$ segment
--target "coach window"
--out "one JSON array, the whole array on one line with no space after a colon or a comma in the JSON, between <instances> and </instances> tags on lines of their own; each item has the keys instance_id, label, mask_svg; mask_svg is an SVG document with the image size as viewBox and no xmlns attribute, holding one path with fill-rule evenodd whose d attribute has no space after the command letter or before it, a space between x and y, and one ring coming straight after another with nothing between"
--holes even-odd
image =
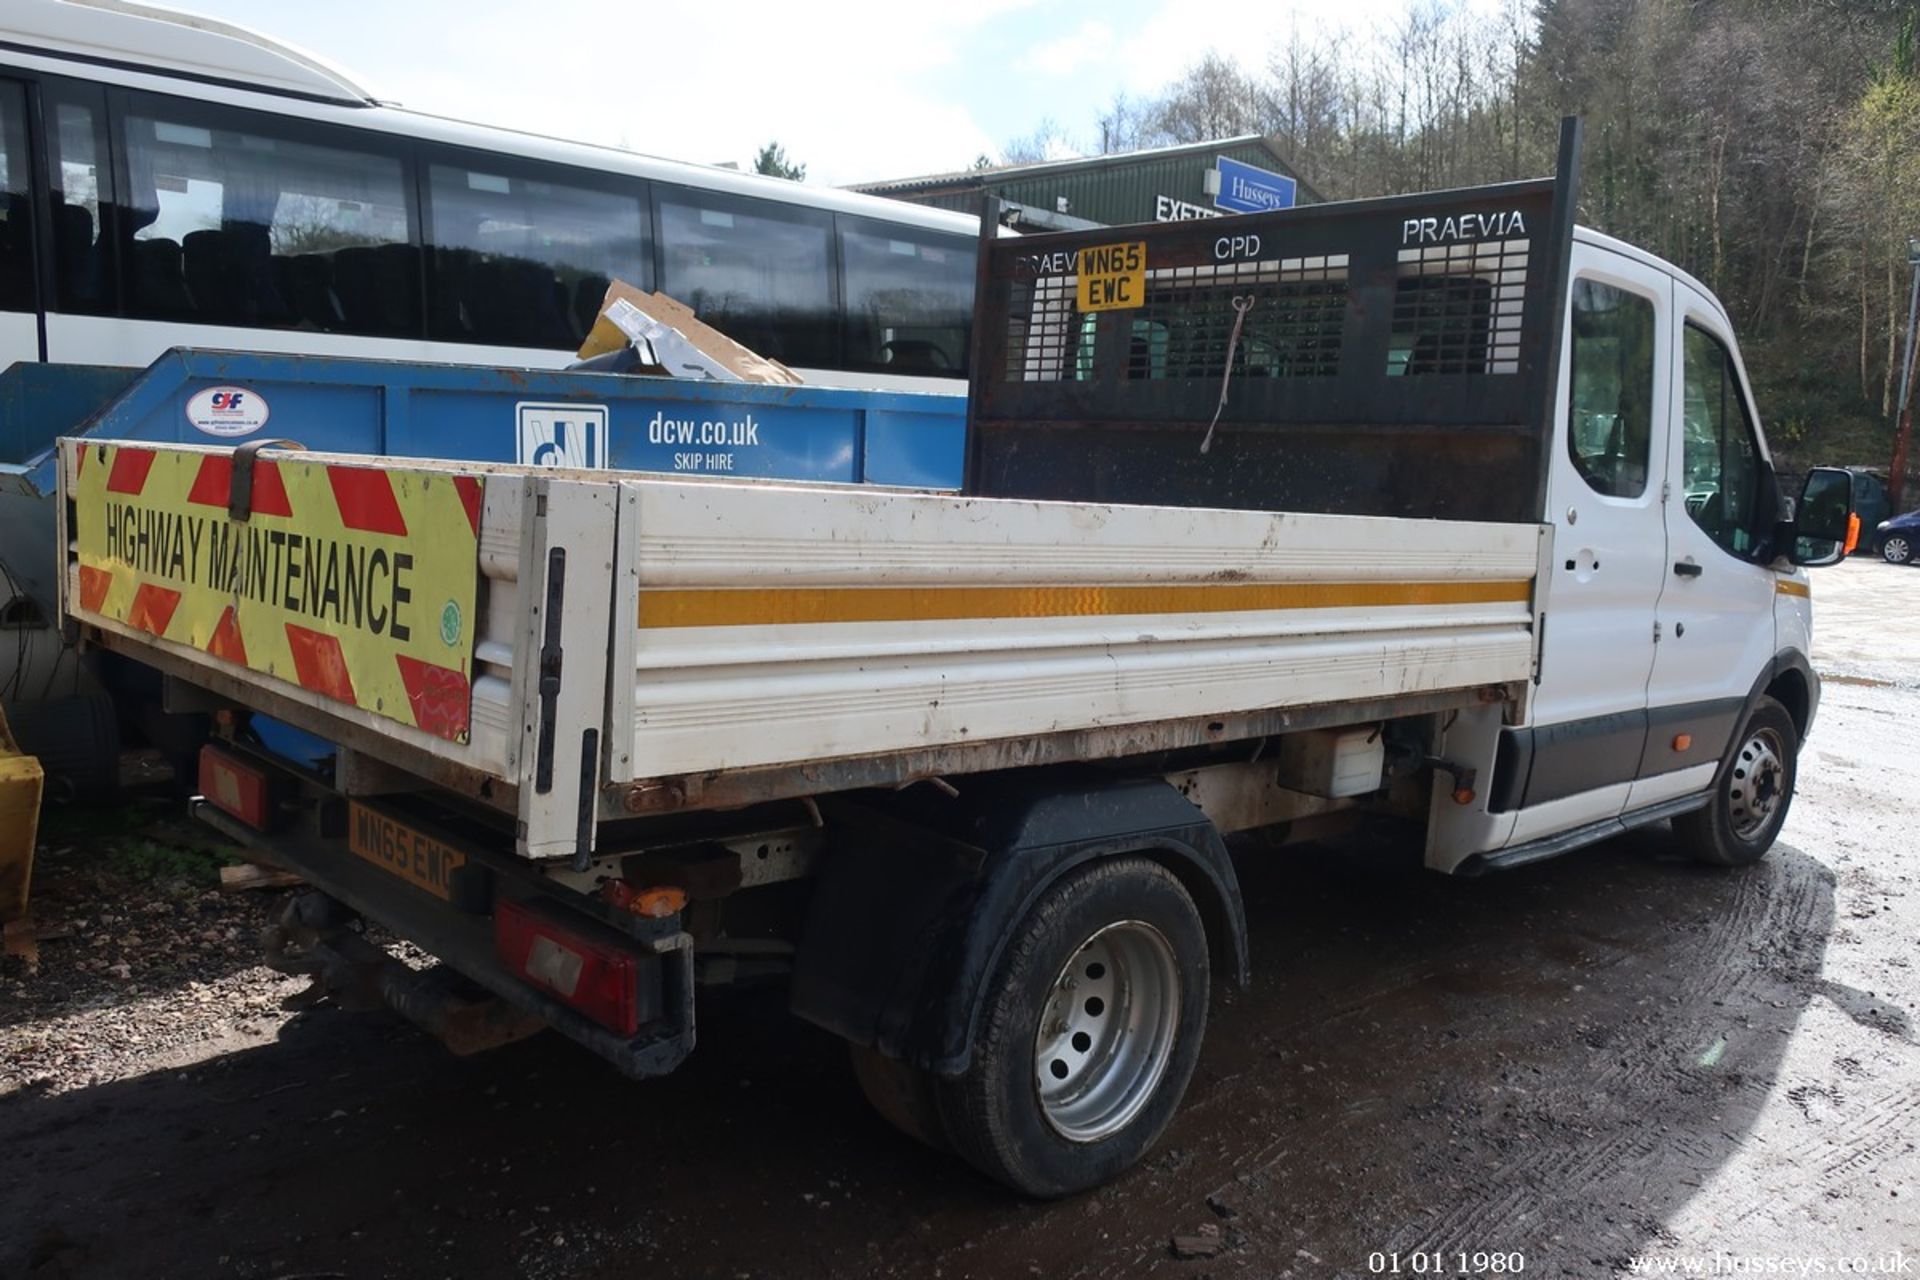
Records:
<instances>
[{"instance_id":1,"label":"coach window","mask_svg":"<svg viewBox=\"0 0 1920 1280\"><path fill-rule=\"evenodd\" d=\"M30 213L31 209L24 87L16 82L0 81L0 310L28 311L34 309L33 266Z\"/></svg>"},{"instance_id":2,"label":"coach window","mask_svg":"<svg viewBox=\"0 0 1920 1280\"><path fill-rule=\"evenodd\" d=\"M660 290L693 308L700 318L760 354L790 365L836 366L838 341L834 316L829 216L763 202L678 189L659 191L658 219L662 267Z\"/></svg>"},{"instance_id":3,"label":"coach window","mask_svg":"<svg viewBox=\"0 0 1920 1280\"><path fill-rule=\"evenodd\" d=\"M618 278L640 287L646 284L647 247L642 196L636 191L616 192L567 183L550 176L533 177L498 166L477 168L436 164L430 167L431 336L442 340L567 350L577 348L593 322L610 280Z\"/></svg>"},{"instance_id":4,"label":"coach window","mask_svg":"<svg viewBox=\"0 0 1920 1280\"><path fill-rule=\"evenodd\" d=\"M57 310L81 314L112 312L114 299L109 261L108 221L111 216L110 177L104 159L107 153L103 99L96 89L43 86L42 99L51 153L53 231Z\"/></svg>"},{"instance_id":5,"label":"coach window","mask_svg":"<svg viewBox=\"0 0 1920 1280\"><path fill-rule=\"evenodd\" d=\"M966 372L975 266L975 246L966 239L932 236L906 229L866 228L841 221L846 367L895 373L959 377Z\"/></svg>"},{"instance_id":6,"label":"coach window","mask_svg":"<svg viewBox=\"0 0 1920 1280\"><path fill-rule=\"evenodd\" d=\"M1574 464L1590 487L1606 497L1637 498L1645 492L1651 451L1655 313L1652 301L1640 295L1589 279L1577 279L1572 294L1570 403L1568 444Z\"/></svg>"},{"instance_id":7,"label":"coach window","mask_svg":"<svg viewBox=\"0 0 1920 1280\"><path fill-rule=\"evenodd\" d=\"M409 237L404 167L398 158L290 137L273 118L250 113L206 110L140 95L124 118L128 252L125 264L129 315L248 327L304 329L381 336L418 336L417 262Z\"/></svg>"}]
</instances>

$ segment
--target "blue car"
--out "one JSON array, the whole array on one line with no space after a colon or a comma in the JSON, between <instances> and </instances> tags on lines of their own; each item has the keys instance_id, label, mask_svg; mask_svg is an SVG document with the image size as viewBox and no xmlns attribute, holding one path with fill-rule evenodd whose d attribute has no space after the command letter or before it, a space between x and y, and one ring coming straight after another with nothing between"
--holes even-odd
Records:
<instances>
[{"instance_id":1,"label":"blue car","mask_svg":"<svg viewBox=\"0 0 1920 1280\"><path fill-rule=\"evenodd\" d=\"M1920 509L1893 517L1880 523L1875 530L1871 548L1890 564L1912 564L1920 553Z\"/></svg>"}]
</instances>

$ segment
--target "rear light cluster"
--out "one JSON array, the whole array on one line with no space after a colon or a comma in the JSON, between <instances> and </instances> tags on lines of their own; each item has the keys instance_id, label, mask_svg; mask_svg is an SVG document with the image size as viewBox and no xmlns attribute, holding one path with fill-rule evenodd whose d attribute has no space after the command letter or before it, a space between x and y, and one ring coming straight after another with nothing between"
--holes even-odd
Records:
<instances>
[{"instance_id":1,"label":"rear light cluster","mask_svg":"<svg viewBox=\"0 0 1920 1280\"><path fill-rule=\"evenodd\" d=\"M606 1028L627 1038L636 1034L639 1027L639 958L631 952L588 937L565 924L543 907L502 898L496 901L494 920L496 944L503 963L518 977L547 992Z\"/></svg>"},{"instance_id":2,"label":"rear light cluster","mask_svg":"<svg viewBox=\"0 0 1920 1280\"><path fill-rule=\"evenodd\" d=\"M270 788L266 774L209 745L201 749L198 765L198 790L205 799L227 814L263 832L269 829L272 815Z\"/></svg>"}]
</instances>

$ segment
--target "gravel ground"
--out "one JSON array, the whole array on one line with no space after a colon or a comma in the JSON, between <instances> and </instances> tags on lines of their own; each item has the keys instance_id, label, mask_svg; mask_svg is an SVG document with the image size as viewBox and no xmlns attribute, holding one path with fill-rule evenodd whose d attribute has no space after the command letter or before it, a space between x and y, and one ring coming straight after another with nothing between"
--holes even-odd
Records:
<instances>
[{"instance_id":1,"label":"gravel ground","mask_svg":"<svg viewBox=\"0 0 1920 1280\"><path fill-rule=\"evenodd\" d=\"M203 1056L213 1048L270 1038L284 1019L280 1001L305 985L262 967L259 938L277 894L224 895L216 890L218 866L237 857L178 817L179 804L161 796L145 796L107 813L52 807L45 816L36 861L32 917L38 956L7 955L0 966L0 1096L16 1092L45 1096L83 1088Z\"/></svg>"},{"instance_id":2,"label":"gravel ground","mask_svg":"<svg viewBox=\"0 0 1920 1280\"><path fill-rule=\"evenodd\" d=\"M1816 661L1828 683L1793 815L1773 856L1743 874L1691 866L1661 829L1638 833L1568 858L1468 883L1436 877L1388 858L1314 849L1242 861L1257 975L1250 991L1215 1001L1206 1049L1183 1111L1148 1165L1100 1192L1049 1206L1015 1201L946 1158L900 1139L866 1111L833 1039L784 1016L777 992L722 993L702 1004L701 1048L675 1076L636 1086L551 1036L457 1060L392 1016L280 1008L301 985L257 967L254 938L282 895L207 893L212 857L180 853L177 823L142 837L161 810L49 822L36 915L46 933L36 974L10 957L0 975L0 1142L15 1176L0 1206L0 1274L76 1277L630 1276L641 1271L716 1276L1367 1276L1397 1252L1403 1274L1461 1274L1460 1252L1522 1254L1527 1275L1606 1276L1724 1256L1824 1268L1903 1255L1920 1275L1920 974L1920 812L1905 769L1920 747L1920 571L1855 561L1816 578Z\"/></svg>"}]
</instances>

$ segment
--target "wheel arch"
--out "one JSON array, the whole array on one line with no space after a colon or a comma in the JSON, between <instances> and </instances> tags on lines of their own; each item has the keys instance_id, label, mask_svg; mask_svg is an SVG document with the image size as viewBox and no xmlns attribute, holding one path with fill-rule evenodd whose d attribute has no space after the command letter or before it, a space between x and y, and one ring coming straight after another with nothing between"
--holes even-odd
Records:
<instances>
[{"instance_id":1,"label":"wheel arch","mask_svg":"<svg viewBox=\"0 0 1920 1280\"><path fill-rule=\"evenodd\" d=\"M1750 714L1759 697L1767 696L1782 704L1793 721L1798 738L1804 742L1810 733L1818 705L1820 690L1819 680L1805 654L1796 649L1788 649L1777 654L1748 696L1746 714Z\"/></svg>"},{"instance_id":2,"label":"wheel arch","mask_svg":"<svg viewBox=\"0 0 1920 1280\"><path fill-rule=\"evenodd\" d=\"M1137 854L1166 869L1184 888L1201 917L1213 972L1243 986L1249 970L1244 910L1234 869L1218 831L1192 803L1161 779L1057 778L969 780L956 797L930 796L834 806L829 815L843 837L816 884L795 969L792 1011L843 1037L942 1076L966 1071L984 1002L983 992L1019 922L1062 875L1103 860Z\"/></svg>"}]
</instances>

